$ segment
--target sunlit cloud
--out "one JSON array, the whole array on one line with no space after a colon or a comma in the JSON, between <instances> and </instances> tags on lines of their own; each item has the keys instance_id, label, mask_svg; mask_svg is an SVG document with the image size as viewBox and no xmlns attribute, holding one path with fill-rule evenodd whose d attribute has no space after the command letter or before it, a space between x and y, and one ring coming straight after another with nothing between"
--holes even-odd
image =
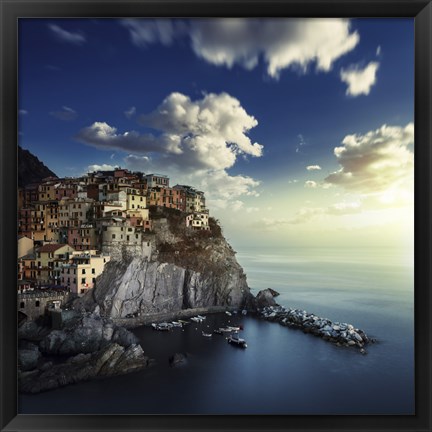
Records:
<instances>
[{"instance_id":1,"label":"sunlit cloud","mask_svg":"<svg viewBox=\"0 0 432 432\"><path fill-rule=\"evenodd\" d=\"M404 127L383 125L380 128L362 135L349 135L344 138L341 146L335 148L334 153L341 168L325 178L325 182L337 186L343 187L346 191L360 194L364 196L373 196L382 198L387 195L412 196L414 165L414 156L412 147L414 143L414 127L413 122Z\"/></svg>"}]
</instances>

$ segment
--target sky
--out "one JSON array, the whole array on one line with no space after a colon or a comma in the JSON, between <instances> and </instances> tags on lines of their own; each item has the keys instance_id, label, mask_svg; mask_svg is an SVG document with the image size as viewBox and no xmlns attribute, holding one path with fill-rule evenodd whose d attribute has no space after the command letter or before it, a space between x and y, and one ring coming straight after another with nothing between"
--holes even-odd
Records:
<instances>
[{"instance_id":1,"label":"sky","mask_svg":"<svg viewBox=\"0 0 432 432\"><path fill-rule=\"evenodd\" d=\"M20 145L33 153L60 177L75 177L97 169L110 169L117 166L147 173L159 173L169 175L171 184L189 184L205 192L210 214L221 221L225 235L235 249L245 247L413 247L414 59L414 19L156 19L19 19L19 91L18 136Z\"/></svg>"}]
</instances>

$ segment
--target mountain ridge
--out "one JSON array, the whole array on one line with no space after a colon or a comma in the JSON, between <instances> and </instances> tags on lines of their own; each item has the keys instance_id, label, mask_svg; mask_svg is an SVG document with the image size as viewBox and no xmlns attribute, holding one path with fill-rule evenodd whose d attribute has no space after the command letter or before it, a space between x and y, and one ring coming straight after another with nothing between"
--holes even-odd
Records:
<instances>
[{"instance_id":1,"label":"mountain ridge","mask_svg":"<svg viewBox=\"0 0 432 432\"><path fill-rule=\"evenodd\" d=\"M20 146L18 146L18 187L25 187L33 183L37 183L41 182L45 178L50 177L54 177L58 178L58 176L52 171L41 161L34 155L28 150L24 149Z\"/></svg>"}]
</instances>

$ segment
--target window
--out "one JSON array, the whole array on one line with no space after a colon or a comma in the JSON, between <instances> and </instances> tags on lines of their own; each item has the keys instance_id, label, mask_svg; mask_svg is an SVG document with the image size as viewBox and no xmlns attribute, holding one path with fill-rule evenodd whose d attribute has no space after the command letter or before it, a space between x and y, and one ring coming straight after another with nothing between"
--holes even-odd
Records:
<instances>
[{"instance_id":1,"label":"window","mask_svg":"<svg viewBox=\"0 0 432 432\"><path fill-rule=\"evenodd\" d=\"M128 234L127 236L127 241L131 240L130 239L130 236Z\"/></svg>"},{"instance_id":2,"label":"window","mask_svg":"<svg viewBox=\"0 0 432 432\"><path fill-rule=\"evenodd\" d=\"M25 303L24 302L20 302L20 308L24 308L25 307Z\"/></svg>"},{"instance_id":3,"label":"window","mask_svg":"<svg viewBox=\"0 0 432 432\"><path fill-rule=\"evenodd\" d=\"M92 278L92 283L95 284L96 280L96 278Z\"/></svg>"},{"instance_id":4,"label":"window","mask_svg":"<svg viewBox=\"0 0 432 432\"><path fill-rule=\"evenodd\" d=\"M96 269L92 268L92 274L95 274L95 270Z\"/></svg>"},{"instance_id":5,"label":"window","mask_svg":"<svg viewBox=\"0 0 432 432\"><path fill-rule=\"evenodd\" d=\"M115 239L116 238L115 234L112 234L112 239Z\"/></svg>"},{"instance_id":6,"label":"window","mask_svg":"<svg viewBox=\"0 0 432 432\"><path fill-rule=\"evenodd\" d=\"M82 269L82 274L86 274L86 270L84 269Z\"/></svg>"},{"instance_id":7,"label":"window","mask_svg":"<svg viewBox=\"0 0 432 432\"><path fill-rule=\"evenodd\" d=\"M35 305L36 307L40 307L40 301L38 300L36 300Z\"/></svg>"},{"instance_id":8,"label":"window","mask_svg":"<svg viewBox=\"0 0 432 432\"><path fill-rule=\"evenodd\" d=\"M82 284L85 284L86 282L86 278L82 278L81 281Z\"/></svg>"}]
</instances>

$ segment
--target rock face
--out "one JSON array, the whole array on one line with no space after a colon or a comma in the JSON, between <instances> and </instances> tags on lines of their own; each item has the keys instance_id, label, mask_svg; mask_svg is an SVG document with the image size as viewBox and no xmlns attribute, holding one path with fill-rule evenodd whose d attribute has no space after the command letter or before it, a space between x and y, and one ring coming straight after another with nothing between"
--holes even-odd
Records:
<instances>
[{"instance_id":1,"label":"rock face","mask_svg":"<svg viewBox=\"0 0 432 432\"><path fill-rule=\"evenodd\" d=\"M135 335L122 327L118 327L109 320L101 318L97 313L87 313L83 314L76 312L69 315L62 328L58 330L50 330L35 323L30 324L26 323L19 330L19 348L18 352L19 368L19 388L21 392L34 393L52 389L72 383L95 378L118 375L145 368L150 365L150 359L146 357ZM54 365L51 359L56 359Z\"/></svg>"},{"instance_id":2,"label":"rock face","mask_svg":"<svg viewBox=\"0 0 432 432\"><path fill-rule=\"evenodd\" d=\"M223 237L214 227L214 231L190 231L184 225L183 218L175 219L171 216L156 221L153 239L155 247L151 257L138 255L132 256L126 250L121 260L112 260L107 264L103 273L96 281L96 287L78 301L89 310L98 304L102 315L112 318L121 318L149 314L162 314L197 308L207 308L224 306L234 308L246 307L253 298L247 285L246 276L235 258L235 253Z\"/></svg>"},{"instance_id":3,"label":"rock face","mask_svg":"<svg viewBox=\"0 0 432 432\"><path fill-rule=\"evenodd\" d=\"M24 393L36 393L60 387L77 382L84 381L100 377L105 377L124 374L142 369L148 366L150 362L148 358L144 356L144 353L140 345L131 345L127 348L115 343L107 345L105 348L92 353L84 354L82 353L70 358L65 362L55 365L48 361L42 362L37 369L29 371L19 371L18 378L20 391Z\"/></svg>"},{"instance_id":4,"label":"rock face","mask_svg":"<svg viewBox=\"0 0 432 432\"><path fill-rule=\"evenodd\" d=\"M275 306L277 302L273 299L280 294L274 290L268 288L266 289L258 292L257 296L255 297L254 302L257 308L263 308L269 306Z\"/></svg>"}]
</instances>

